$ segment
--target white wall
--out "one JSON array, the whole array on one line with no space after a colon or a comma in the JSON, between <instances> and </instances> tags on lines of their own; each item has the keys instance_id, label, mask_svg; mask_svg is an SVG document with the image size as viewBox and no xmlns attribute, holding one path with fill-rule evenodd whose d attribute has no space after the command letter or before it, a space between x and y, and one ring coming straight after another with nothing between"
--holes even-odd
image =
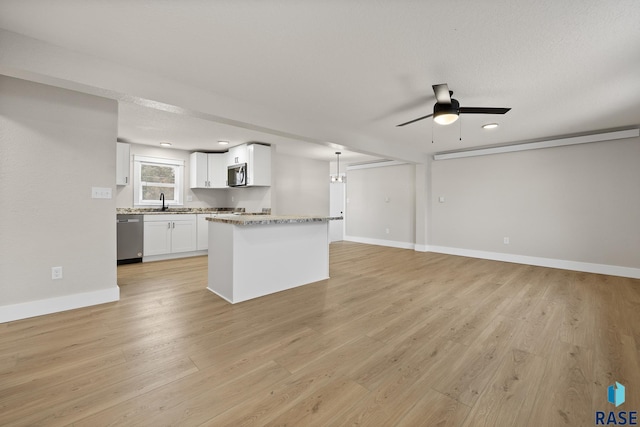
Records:
<instances>
[{"instance_id":1,"label":"white wall","mask_svg":"<svg viewBox=\"0 0 640 427\"><path fill-rule=\"evenodd\" d=\"M409 164L385 166L351 170L347 171L346 235L345 240L409 248L414 248L415 238L416 190L415 165Z\"/></svg>"},{"instance_id":2,"label":"white wall","mask_svg":"<svg viewBox=\"0 0 640 427\"><path fill-rule=\"evenodd\" d=\"M451 160L432 162L432 211L430 245L502 253L606 265L640 268L640 138ZM503 237L509 237L510 245L503 244ZM444 203L438 203L438 196L446 197Z\"/></svg>"},{"instance_id":3,"label":"white wall","mask_svg":"<svg viewBox=\"0 0 640 427\"><path fill-rule=\"evenodd\" d=\"M294 214L309 215L329 215L329 162L290 156L274 151L272 178L274 195L272 197L272 213L280 215Z\"/></svg>"},{"instance_id":4,"label":"white wall","mask_svg":"<svg viewBox=\"0 0 640 427\"><path fill-rule=\"evenodd\" d=\"M246 212L261 212L263 208L271 208L272 198L272 192L271 187L238 187L224 190L227 194L227 206L234 208L244 208Z\"/></svg>"},{"instance_id":5,"label":"white wall","mask_svg":"<svg viewBox=\"0 0 640 427\"><path fill-rule=\"evenodd\" d=\"M116 282L116 250L115 199L91 199L91 186L110 187L115 191L115 174L117 118L117 102L106 99L8 77L0 76L0 198L2 205L0 215L0 322L104 302L118 300L119 292ZM63 280L52 281L50 269L55 266L63 266Z\"/></svg>"}]
</instances>

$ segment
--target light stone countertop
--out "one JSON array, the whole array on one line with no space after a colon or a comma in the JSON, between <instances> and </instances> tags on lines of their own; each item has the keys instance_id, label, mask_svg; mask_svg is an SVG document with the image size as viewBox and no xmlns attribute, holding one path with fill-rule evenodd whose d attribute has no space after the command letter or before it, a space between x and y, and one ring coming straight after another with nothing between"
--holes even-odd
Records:
<instances>
[{"instance_id":1,"label":"light stone countertop","mask_svg":"<svg viewBox=\"0 0 640 427\"><path fill-rule=\"evenodd\" d=\"M170 214L204 214L208 213L223 214L230 214L235 212L239 213L248 214L244 212L244 208L181 208L171 207L163 212L158 208L116 208L116 214L140 214L147 215Z\"/></svg>"},{"instance_id":2,"label":"light stone countertop","mask_svg":"<svg viewBox=\"0 0 640 427\"><path fill-rule=\"evenodd\" d=\"M268 215L234 214L228 214L207 218L208 221L238 225L255 225L278 224L302 223L315 222L326 222L332 220L342 220L344 217L315 216L293 215Z\"/></svg>"}]
</instances>

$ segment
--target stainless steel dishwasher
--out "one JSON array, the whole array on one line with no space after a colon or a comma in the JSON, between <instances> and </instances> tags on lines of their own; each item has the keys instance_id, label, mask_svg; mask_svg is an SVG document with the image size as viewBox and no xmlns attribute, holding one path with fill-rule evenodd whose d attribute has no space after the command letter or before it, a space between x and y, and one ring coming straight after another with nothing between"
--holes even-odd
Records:
<instances>
[{"instance_id":1,"label":"stainless steel dishwasher","mask_svg":"<svg viewBox=\"0 0 640 427\"><path fill-rule=\"evenodd\" d=\"M143 251L144 231L143 215L127 214L117 214L117 265L124 264L142 262Z\"/></svg>"}]
</instances>

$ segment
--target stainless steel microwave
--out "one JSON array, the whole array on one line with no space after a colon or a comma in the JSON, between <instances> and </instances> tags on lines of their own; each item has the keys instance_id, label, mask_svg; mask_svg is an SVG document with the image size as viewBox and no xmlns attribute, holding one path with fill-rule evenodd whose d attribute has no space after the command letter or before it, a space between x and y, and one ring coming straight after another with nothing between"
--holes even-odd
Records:
<instances>
[{"instance_id":1,"label":"stainless steel microwave","mask_svg":"<svg viewBox=\"0 0 640 427\"><path fill-rule=\"evenodd\" d=\"M247 186L247 163L235 164L237 165L228 166L227 185L230 187Z\"/></svg>"}]
</instances>

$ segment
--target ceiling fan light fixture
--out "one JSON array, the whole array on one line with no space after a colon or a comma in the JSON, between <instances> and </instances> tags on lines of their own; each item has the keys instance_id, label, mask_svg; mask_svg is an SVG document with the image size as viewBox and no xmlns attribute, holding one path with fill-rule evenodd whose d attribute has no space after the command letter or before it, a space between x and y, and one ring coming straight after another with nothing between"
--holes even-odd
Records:
<instances>
[{"instance_id":1,"label":"ceiling fan light fixture","mask_svg":"<svg viewBox=\"0 0 640 427\"><path fill-rule=\"evenodd\" d=\"M441 125L448 125L454 123L459 117L459 102L452 98L450 104L435 103L434 108L433 118L435 122Z\"/></svg>"},{"instance_id":2,"label":"ceiling fan light fixture","mask_svg":"<svg viewBox=\"0 0 640 427\"><path fill-rule=\"evenodd\" d=\"M458 118L460 114L505 114L512 109L510 108L486 107L460 107L458 100L451 98L454 92L449 90L447 83L432 86L436 97L436 103L433 108L433 113L396 125L396 127L401 127L432 117L435 122L441 125L448 125L454 123Z\"/></svg>"},{"instance_id":3,"label":"ceiling fan light fixture","mask_svg":"<svg viewBox=\"0 0 640 427\"><path fill-rule=\"evenodd\" d=\"M446 112L441 112L440 114L436 115L434 115L434 121L439 124L442 125L448 125L454 123L459 117L457 113L453 112L448 113Z\"/></svg>"}]
</instances>

